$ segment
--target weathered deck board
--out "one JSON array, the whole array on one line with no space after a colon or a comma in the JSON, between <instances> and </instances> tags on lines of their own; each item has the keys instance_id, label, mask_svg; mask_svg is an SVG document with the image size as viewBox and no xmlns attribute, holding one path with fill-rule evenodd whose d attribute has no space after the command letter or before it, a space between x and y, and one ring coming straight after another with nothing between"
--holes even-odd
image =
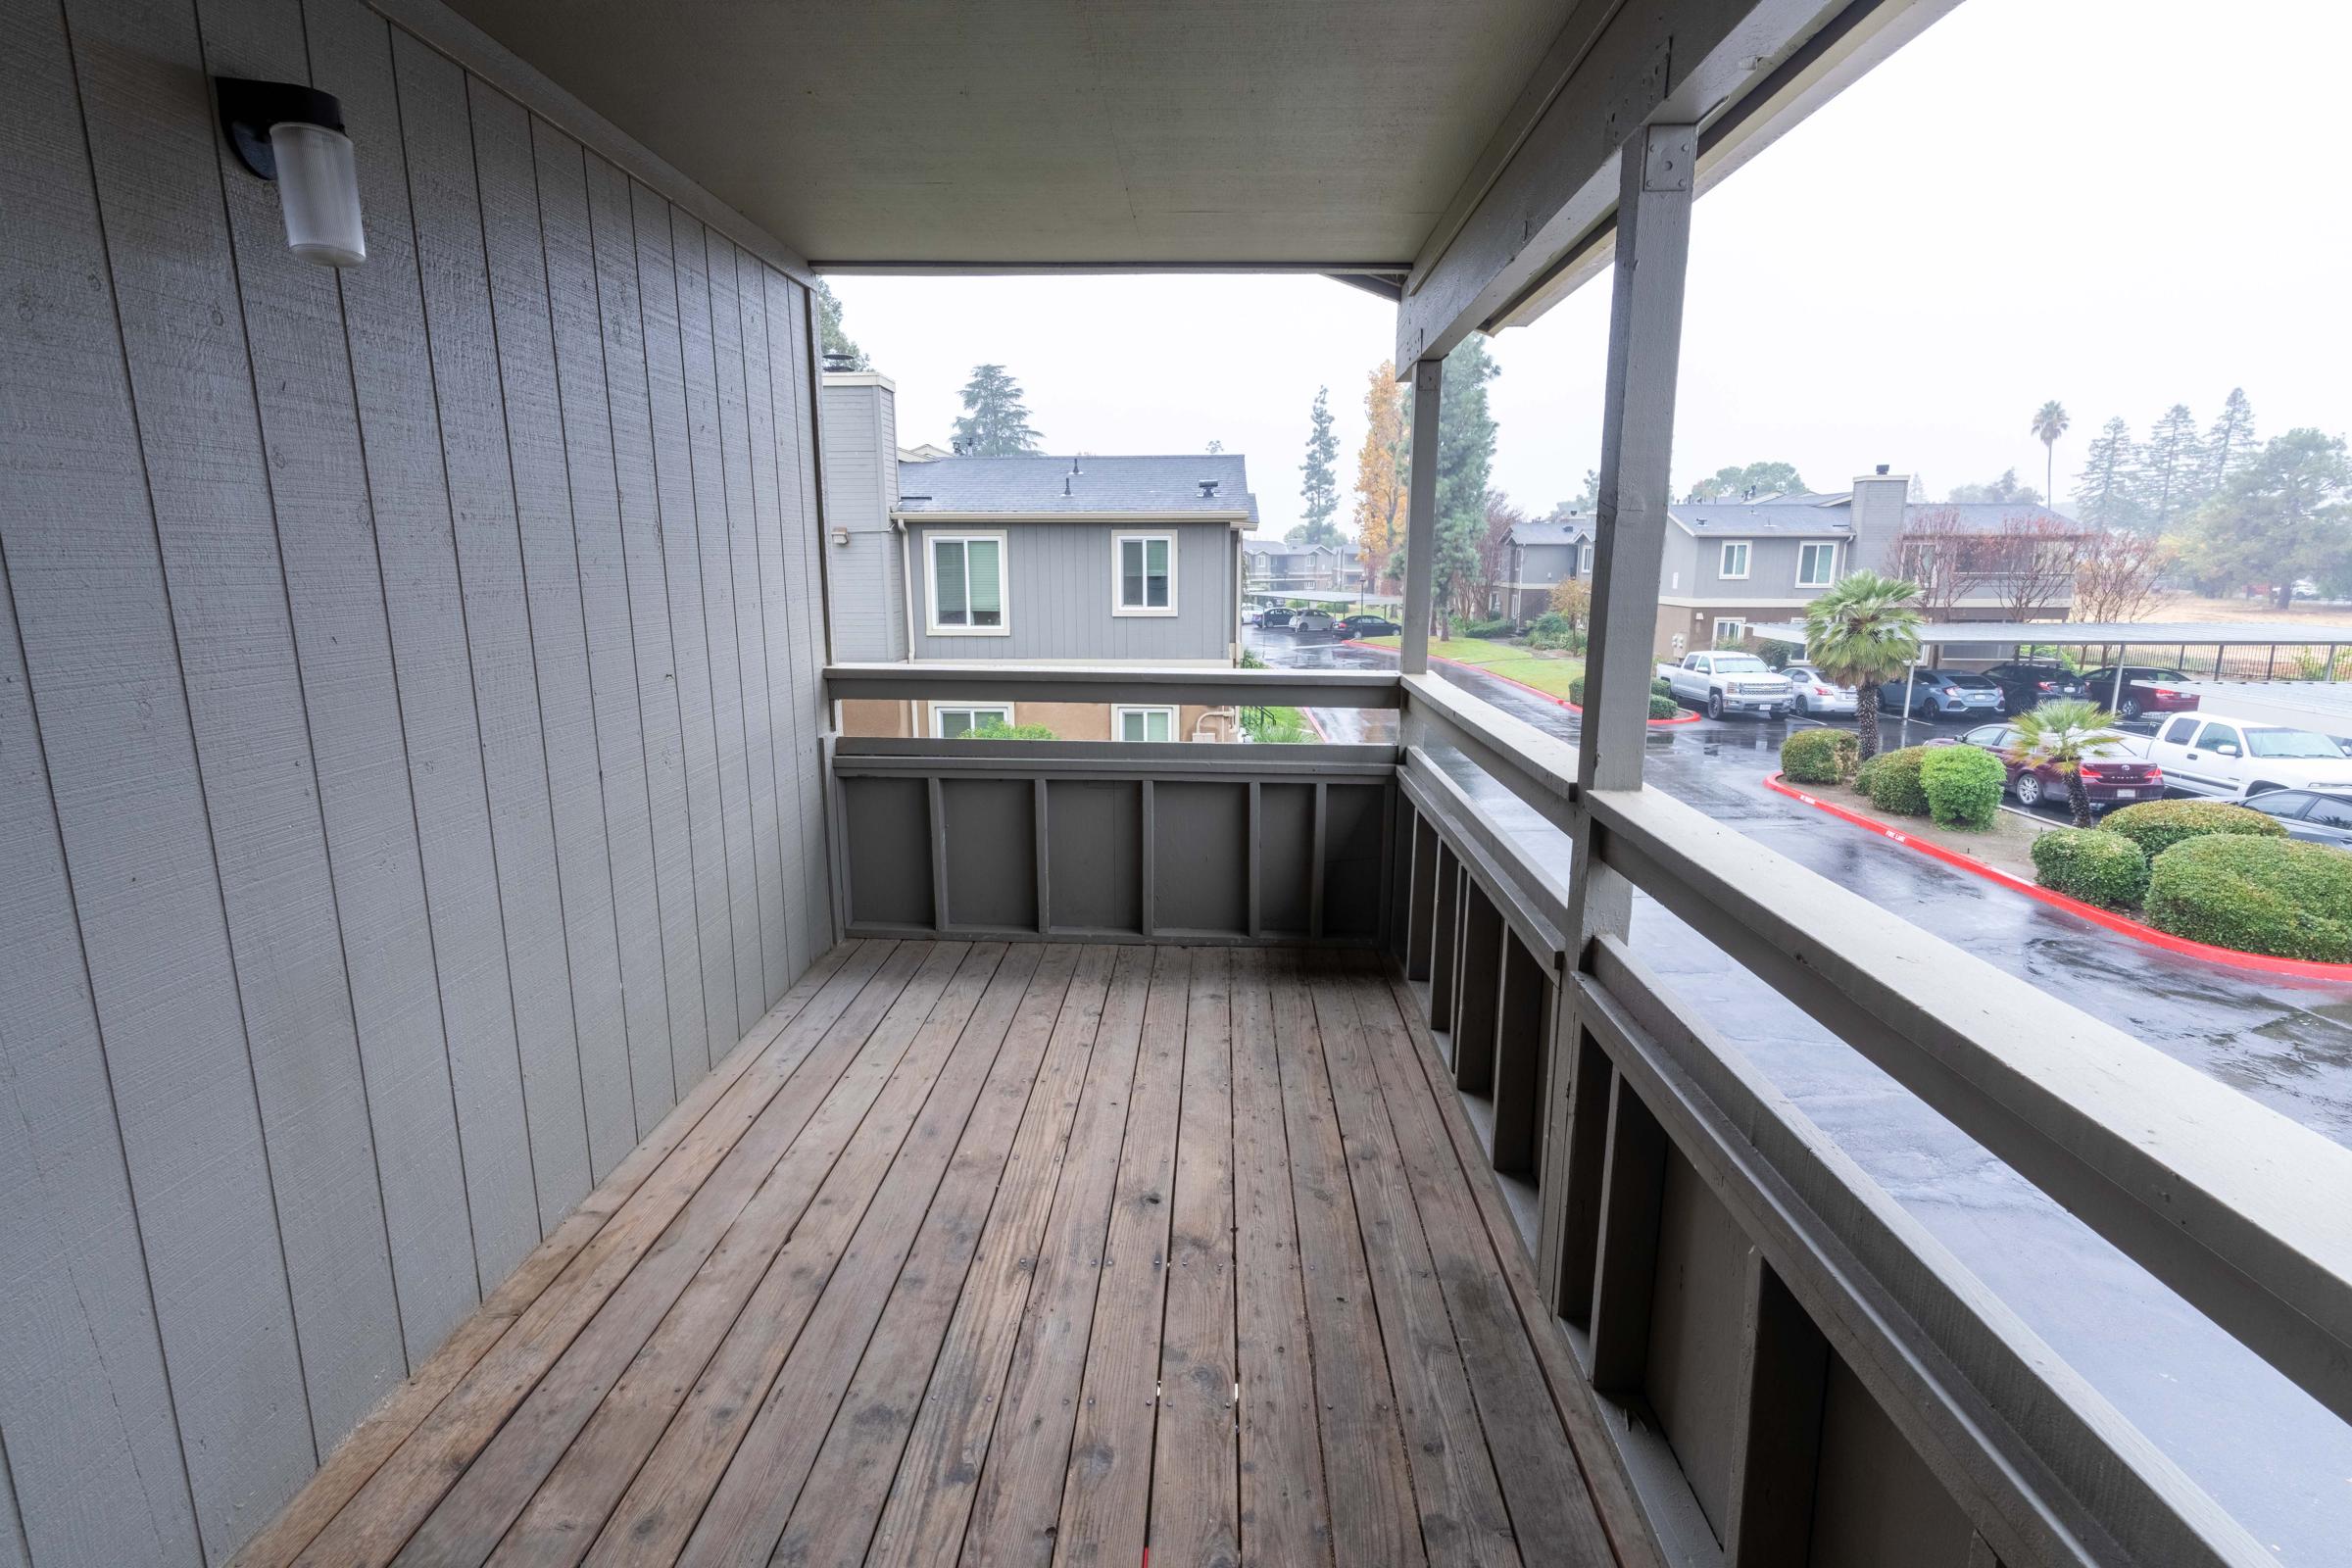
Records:
<instances>
[{"instance_id":1,"label":"weathered deck board","mask_svg":"<svg viewBox=\"0 0 2352 1568\"><path fill-rule=\"evenodd\" d=\"M1509 1256L1428 1070L1426 1042L1365 960L1289 952L882 943L832 953L366 1425L242 1560L385 1563L1137 1563L1222 1565L1448 1561L1612 1564L1567 1424L1544 1387L1561 1348L1530 1339L1523 1258Z\"/></svg>"}]
</instances>

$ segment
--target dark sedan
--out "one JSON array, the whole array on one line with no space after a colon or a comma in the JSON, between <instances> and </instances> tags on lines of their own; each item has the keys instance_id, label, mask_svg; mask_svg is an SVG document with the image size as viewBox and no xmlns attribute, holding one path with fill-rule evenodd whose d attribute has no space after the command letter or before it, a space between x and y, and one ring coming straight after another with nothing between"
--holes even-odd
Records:
<instances>
[{"instance_id":1,"label":"dark sedan","mask_svg":"<svg viewBox=\"0 0 2352 1568\"><path fill-rule=\"evenodd\" d=\"M2200 706L2197 695L2180 689L2190 679L2178 669L2156 666L2123 666L2119 690L2119 669L2111 666L2087 672L2082 678L2087 698L2127 719L2136 719L2148 713L2195 710Z\"/></svg>"},{"instance_id":2,"label":"dark sedan","mask_svg":"<svg viewBox=\"0 0 2352 1568\"><path fill-rule=\"evenodd\" d=\"M2008 712L2021 712L2050 701L2083 699L2088 693L2081 675L2056 665L2027 662L2005 662L1990 666L1981 673L2002 690Z\"/></svg>"},{"instance_id":3,"label":"dark sedan","mask_svg":"<svg viewBox=\"0 0 2352 1568\"><path fill-rule=\"evenodd\" d=\"M1281 628L1290 626L1297 612L1287 607L1275 607L1264 610L1259 624L1266 628Z\"/></svg>"},{"instance_id":4,"label":"dark sedan","mask_svg":"<svg viewBox=\"0 0 2352 1568\"><path fill-rule=\"evenodd\" d=\"M2081 765L2085 791L2094 811L2163 797L2166 788L2161 768L2130 748L2144 743L2127 740L2102 748ZM2052 764L2028 767L2012 760L2009 752L2017 743L2017 731L2007 723L1976 726L1956 739L1930 740L1929 745L1967 744L1995 754L2008 769L2007 787L2024 807L2034 808L2046 800L2064 802L2067 794L2066 776Z\"/></svg>"},{"instance_id":5,"label":"dark sedan","mask_svg":"<svg viewBox=\"0 0 2352 1568\"><path fill-rule=\"evenodd\" d=\"M1337 624L1341 635L1348 638L1366 638L1398 634L1401 628L1398 623L1377 614L1359 613L1343 617Z\"/></svg>"},{"instance_id":6,"label":"dark sedan","mask_svg":"<svg viewBox=\"0 0 2352 1568\"><path fill-rule=\"evenodd\" d=\"M2281 789L2251 796L2242 805L2278 818L2291 839L2352 850L2352 795L2335 792L2296 789Z\"/></svg>"}]
</instances>

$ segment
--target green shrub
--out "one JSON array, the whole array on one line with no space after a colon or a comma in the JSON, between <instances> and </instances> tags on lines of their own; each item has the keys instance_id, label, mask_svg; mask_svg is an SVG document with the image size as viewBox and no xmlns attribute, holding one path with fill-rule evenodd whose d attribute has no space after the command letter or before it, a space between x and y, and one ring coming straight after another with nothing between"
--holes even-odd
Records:
<instances>
[{"instance_id":1,"label":"green shrub","mask_svg":"<svg viewBox=\"0 0 2352 1568\"><path fill-rule=\"evenodd\" d=\"M1799 783L1830 784L1842 782L1853 774L1858 760L1858 739L1852 732L1821 727L1799 730L1787 737L1781 749L1781 771L1787 780Z\"/></svg>"},{"instance_id":2,"label":"green shrub","mask_svg":"<svg viewBox=\"0 0 2352 1568\"><path fill-rule=\"evenodd\" d=\"M1050 727L1038 724L1009 725L1000 721L993 720L969 728L956 738L962 740L985 741L989 740L1049 741L1058 738Z\"/></svg>"},{"instance_id":3,"label":"green shrub","mask_svg":"<svg viewBox=\"0 0 2352 1568\"><path fill-rule=\"evenodd\" d=\"M2145 905L2145 919L2157 928L2182 938L2251 953L2324 961L2352 961L2352 857L2331 847L2224 833L2200 835L2175 845L2153 859Z\"/></svg>"},{"instance_id":4,"label":"green shrub","mask_svg":"<svg viewBox=\"0 0 2352 1568\"><path fill-rule=\"evenodd\" d=\"M1921 763L1920 777L1934 822L1946 827L1983 828L1992 825L2006 782L2006 767L1998 757L1974 745L1933 747Z\"/></svg>"},{"instance_id":5,"label":"green shrub","mask_svg":"<svg viewBox=\"0 0 2352 1568\"><path fill-rule=\"evenodd\" d=\"M1867 797L1871 795L1876 772L1881 757L1886 754L1881 754L1859 763L1852 780L1852 786L1857 794Z\"/></svg>"},{"instance_id":6,"label":"green shrub","mask_svg":"<svg viewBox=\"0 0 2352 1568\"><path fill-rule=\"evenodd\" d=\"M2033 841L2031 852L2039 885L2087 903L2110 907L2137 906L2148 886L2150 870L2148 859L2131 840L2102 830L2060 828L2045 832Z\"/></svg>"},{"instance_id":7,"label":"green shrub","mask_svg":"<svg viewBox=\"0 0 2352 1568\"><path fill-rule=\"evenodd\" d=\"M1648 698L1648 718L1653 719L1666 719L1681 716L1682 710L1680 704L1671 698L1653 694Z\"/></svg>"},{"instance_id":8,"label":"green shrub","mask_svg":"<svg viewBox=\"0 0 2352 1568\"><path fill-rule=\"evenodd\" d=\"M1672 682L1665 676L1654 676L1651 685L1651 694L1656 697L1673 698Z\"/></svg>"},{"instance_id":9,"label":"green shrub","mask_svg":"<svg viewBox=\"0 0 2352 1568\"><path fill-rule=\"evenodd\" d=\"M1569 702L1579 707L1583 707L1585 684L1584 676L1580 675L1571 678L1569 685Z\"/></svg>"},{"instance_id":10,"label":"green shrub","mask_svg":"<svg viewBox=\"0 0 2352 1568\"><path fill-rule=\"evenodd\" d=\"M1513 622L1507 617L1496 616L1485 618L1466 618L1457 623L1454 634L1458 637L1483 639L1509 635L1513 628Z\"/></svg>"},{"instance_id":11,"label":"green shrub","mask_svg":"<svg viewBox=\"0 0 2352 1568\"><path fill-rule=\"evenodd\" d=\"M2194 837L2217 834L2281 838L2285 831L2278 819L2254 810L2218 802L2198 800L2157 800L2118 809L2106 814L2101 827L2132 839L2152 861L2176 844Z\"/></svg>"},{"instance_id":12,"label":"green shrub","mask_svg":"<svg viewBox=\"0 0 2352 1568\"><path fill-rule=\"evenodd\" d=\"M1926 815L1931 808L1920 775L1928 747L1913 746L1883 754L1877 759L1869 789L1871 801L1881 809L1907 815Z\"/></svg>"}]
</instances>

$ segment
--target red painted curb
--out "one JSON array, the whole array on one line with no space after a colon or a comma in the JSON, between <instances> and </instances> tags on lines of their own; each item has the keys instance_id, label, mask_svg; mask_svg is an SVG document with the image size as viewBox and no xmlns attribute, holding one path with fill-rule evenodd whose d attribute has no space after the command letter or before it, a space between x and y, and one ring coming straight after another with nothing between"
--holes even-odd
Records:
<instances>
[{"instance_id":1,"label":"red painted curb","mask_svg":"<svg viewBox=\"0 0 2352 1568\"><path fill-rule=\"evenodd\" d=\"M1519 680L1499 673L1487 666L1430 654L1431 662L1478 671L1582 716L1583 710L1579 705ZM1644 722L1651 727L1664 727L1697 722L1704 714L1690 712L1668 719L1648 719ZM1342 645L1396 657L1399 651L1352 639L1347 639Z\"/></svg>"},{"instance_id":2,"label":"red painted curb","mask_svg":"<svg viewBox=\"0 0 2352 1568\"><path fill-rule=\"evenodd\" d=\"M2308 979L2352 982L2352 964L2303 960L2242 952L2179 938L2112 910L2093 906L1882 823L1787 783L1777 771L1762 778L1768 788L1942 862L1977 875L2109 929L2162 949L2227 966Z\"/></svg>"}]
</instances>

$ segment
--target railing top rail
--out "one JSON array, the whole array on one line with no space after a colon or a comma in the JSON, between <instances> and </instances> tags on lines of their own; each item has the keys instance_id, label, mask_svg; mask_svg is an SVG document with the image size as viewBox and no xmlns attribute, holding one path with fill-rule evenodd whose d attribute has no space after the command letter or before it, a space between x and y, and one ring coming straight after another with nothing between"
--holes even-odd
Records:
<instances>
[{"instance_id":1,"label":"railing top rail","mask_svg":"<svg viewBox=\"0 0 2352 1568\"><path fill-rule=\"evenodd\" d=\"M2337 1413L2352 1420L2352 1151L1995 967L1654 789L1588 793L1598 857L1819 1020Z\"/></svg>"},{"instance_id":2,"label":"railing top rail","mask_svg":"<svg viewBox=\"0 0 2352 1568\"><path fill-rule=\"evenodd\" d=\"M1407 716L1432 722L1442 735L1542 815L1567 831L1577 791L1578 749L1573 744L1545 733L1433 674L1400 676Z\"/></svg>"},{"instance_id":3,"label":"railing top rail","mask_svg":"<svg viewBox=\"0 0 2352 1568\"><path fill-rule=\"evenodd\" d=\"M881 663L835 663L824 669L828 697L837 700L885 700L1011 697L1040 702L1151 702L1250 707L1396 708L1400 701L1399 676L1393 670L1237 669L1219 666L1061 664L919 662Z\"/></svg>"},{"instance_id":4,"label":"railing top rail","mask_svg":"<svg viewBox=\"0 0 2352 1568\"><path fill-rule=\"evenodd\" d=\"M1383 744L1205 745L1186 742L1045 741L862 737L842 737L833 743L833 761L836 772L979 774L992 776L1287 777L1385 780L1393 775L1400 754L1396 746Z\"/></svg>"}]
</instances>

